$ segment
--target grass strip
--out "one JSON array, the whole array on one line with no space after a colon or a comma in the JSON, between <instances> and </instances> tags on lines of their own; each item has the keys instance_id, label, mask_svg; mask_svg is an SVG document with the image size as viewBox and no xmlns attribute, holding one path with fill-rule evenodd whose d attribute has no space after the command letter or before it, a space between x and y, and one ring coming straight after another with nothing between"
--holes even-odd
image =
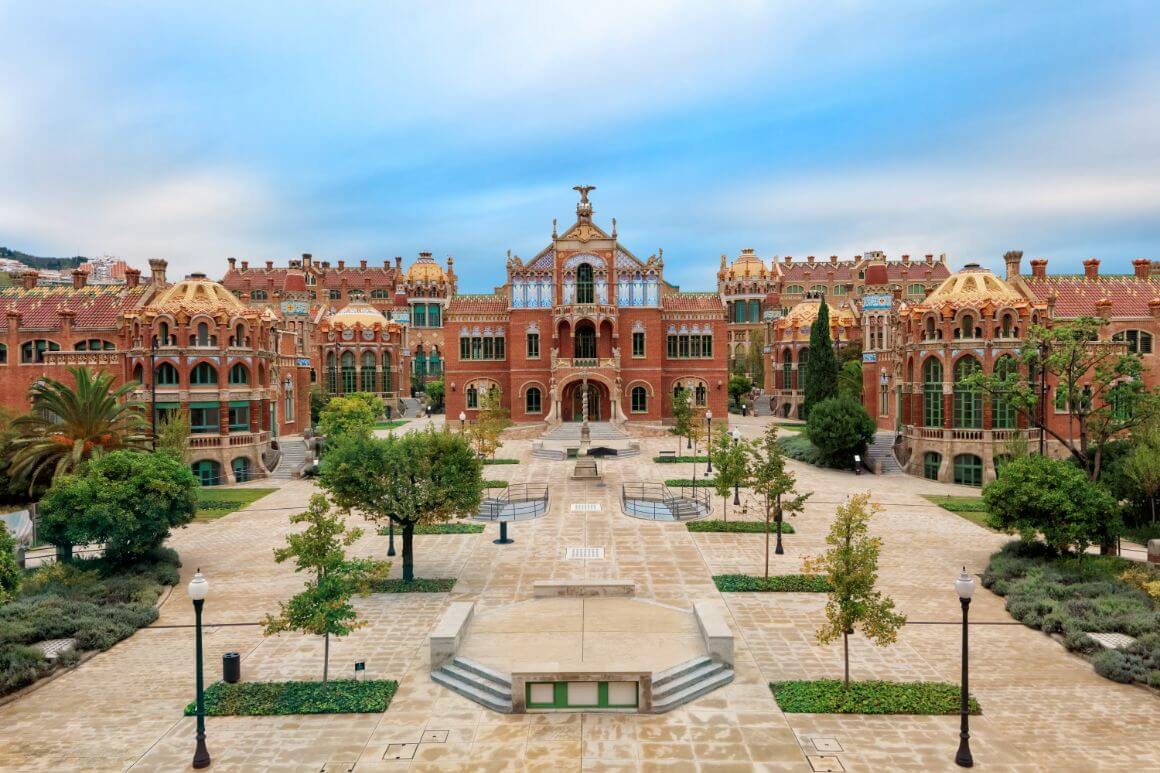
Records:
<instances>
[{"instance_id":1,"label":"grass strip","mask_svg":"<svg viewBox=\"0 0 1160 773\"><path fill-rule=\"evenodd\" d=\"M687 522L686 526L688 531L693 532L749 533L764 533L766 529L765 521L737 521L703 520ZM789 522L782 521L781 530L782 535L795 533L794 527ZM776 522L770 521L768 528L769 533L776 533Z\"/></svg>"}]
</instances>

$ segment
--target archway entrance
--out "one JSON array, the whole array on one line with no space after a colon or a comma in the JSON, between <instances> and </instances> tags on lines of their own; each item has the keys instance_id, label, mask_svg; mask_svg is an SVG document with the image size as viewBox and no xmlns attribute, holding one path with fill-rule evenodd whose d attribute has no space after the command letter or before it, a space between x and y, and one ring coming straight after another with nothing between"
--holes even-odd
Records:
<instances>
[{"instance_id":1,"label":"archway entrance","mask_svg":"<svg viewBox=\"0 0 1160 773\"><path fill-rule=\"evenodd\" d=\"M607 388L601 383L589 380L588 385L588 421L593 422L610 420L611 412L611 407ZM563 421L583 421L583 381L577 381L565 386L562 403Z\"/></svg>"}]
</instances>

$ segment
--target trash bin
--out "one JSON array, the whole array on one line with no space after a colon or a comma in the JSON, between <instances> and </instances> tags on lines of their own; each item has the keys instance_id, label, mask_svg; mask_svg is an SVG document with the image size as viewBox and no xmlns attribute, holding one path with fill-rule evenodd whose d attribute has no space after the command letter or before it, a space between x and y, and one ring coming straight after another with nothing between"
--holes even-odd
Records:
<instances>
[{"instance_id":1,"label":"trash bin","mask_svg":"<svg viewBox=\"0 0 1160 773\"><path fill-rule=\"evenodd\" d=\"M233 684L240 681L240 655L236 652L228 652L223 655L223 680L227 683Z\"/></svg>"}]
</instances>

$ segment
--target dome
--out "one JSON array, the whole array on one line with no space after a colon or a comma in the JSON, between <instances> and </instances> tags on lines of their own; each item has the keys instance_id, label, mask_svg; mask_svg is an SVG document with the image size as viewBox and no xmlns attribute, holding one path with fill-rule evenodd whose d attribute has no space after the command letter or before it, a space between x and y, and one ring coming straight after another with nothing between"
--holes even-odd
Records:
<instances>
[{"instance_id":1,"label":"dome","mask_svg":"<svg viewBox=\"0 0 1160 773\"><path fill-rule=\"evenodd\" d=\"M755 250L751 248L745 248L737 259L730 265L728 272L731 278L754 278L764 276L769 272L763 261L755 254Z\"/></svg>"},{"instance_id":2,"label":"dome","mask_svg":"<svg viewBox=\"0 0 1160 773\"><path fill-rule=\"evenodd\" d=\"M353 302L328 317L331 325L341 324L345 327L351 327L358 325L369 328L376 324L384 325L389 321L382 313L368 303L362 302Z\"/></svg>"},{"instance_id":3,"label":"dome","mask_svg":"<svg viewBox=\"0 0 1160 773\"><path fill-rule=\"evenodd\" d=\"M928 306L940 306L947 303L976 303L989 300L994 301L1009 302L1026 300L1023 296L1004 281L995 276L991 271L982 268L977 264L968 264L963 270L952 275L942 282L921 304Z\"/></svg>"},{"instance_id":4,"label":"dome","mask_svg":"<svg viewBox=\"0 0 1160 773\"><path fill-rule=\"evenodd\" d=\"M441 282L445 281L445 276L444 272L435 262L430 252L420 253L420 258L407 270L407 280L415 282Z\"/></svg>"},{"instance_id":5,"label":"dome","mask_svg":"<svg viewBox=\"0 0 1160 773\"><path fill-rule=\"evenodd\" d=\"M209 279L203 274L195 273L165 290L147 306L150 308L171 313L183 312L191 314L196 313L241 312L246 310L245 305L221 284Z\"/></svg>"},{"instance_id":6,"label":"dome","mask_svg":"<svg viewBox=\"0 0 1160 773\"><path fill-rule=\"evenodd\" d=\"M806 299L795 305L783 319L784 327L799 328L811 326L818 317L821 303L819 299ZM855 325L855 317L852 311L846 307L837 307L830 305L828 309L831 325L850 326Z\"/></svg>"}]
</instances>

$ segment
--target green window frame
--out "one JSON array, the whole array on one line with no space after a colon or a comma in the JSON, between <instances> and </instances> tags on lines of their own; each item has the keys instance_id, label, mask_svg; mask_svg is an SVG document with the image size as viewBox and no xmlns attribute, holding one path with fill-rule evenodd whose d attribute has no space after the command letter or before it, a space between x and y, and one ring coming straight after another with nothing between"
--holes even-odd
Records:
<instances>
[{"instance_id":1,"label":"green window frame","mask_svg":"<svg viewBox=\"0 0 1160 773\"><path fill-rule=\"evenodd\" d=\"M992 427L996 429L1011 429L1017 426L1017 412L1013 404L1004 391L998 391L992 397ZM1009 355L1003 355L997 359L993 368L993 375L999 379L1006 379L1017 372L1017 366L1013 357Z\"/></svg>"},{"instance_id":2,"label":"green window frame","mask_svg":"<svg viewBox=\"0 0 1160 773\"><path fill-rule=\"evenodd\" d=\"M191 464L191 470L198 479L201 486L213 486L221 483L220 466L218 463L212 460L200 460Z\"/></svg>"},{"instance_id":3,"label":"green window frame","mask_svg":"<svg viewBox=\"0 0 1160 773\"><path fill-rule=\"evenodd\" d=\"M200 362L190 371L190 385L197 386L216 385L218 382L218 375L217 370L214 366L207 362Z\"/></svg>"},{"instance_id":4,"label":"green window frame","mask_svg":"<svg viewBox=\"0 0 1160 773\"><path fill-rule=\"evenodd\" d=\"M642 331L634 331L632 334L632 356L637 357L645 357L645 333Z\"/></svg>"},{"instance_id":5,"label":"green window frame","mask_svg":"<svg viewBox=\"0 0 1160 773\"><path fill-rule=\"evenodd\" d=\"M179 384L179 373L176 367L172 363L166 362L162 362L156 366L155 377L155 381L157 385L173 386Z\"/></svg>"},{"instance_id":6,"label":"green window frame","mask_svg":"<svg viewBox=\"0 0 1160 773\"><path fill-rule=\"evenodd\" d=\"M634 386L631 391L631 412L636 413L647 413L647 391L645 387L641 386Z\"/></svg>"},{"instance_id":7,"label":"green window frame","mask_svg":"<svg viewBox=\"0 0 1160 773\"><path fill-rule=\"evenodd\" d=\"M428 327L441 327L441 307L438 303L428 304L427 317Z\"/></svg>"},{"instance_id":8,"label":"green window frame","mask_svg":"<svg viewBox=\"0 0 1160 773\"><path fill-rule=\"evenodd\" d=\"M412 310L411 323L413 327L427 327L427 312L426 314L427 304L412 304Z\"/></svg>"},{"instance_id":9,"label":"green window frame","mask_svg":"<svg viewBox=\"0 0 1160 773\"><path fill-rule=\"evenodd\" d=\"M231 467L236 483L242 483L247 482L253 477L252 472L252 467L249 459L245 457L238 457L231 461Z\"/></svg>"},{"instance_id":10,"label":"green window frame","mask_svg":"<svg viewBox=\"0 0 1160 773\"><path fill-rule=\"evenodd\" d=\"M541 390L537 387L532 387L527 390L525 397L525 412L529 414L538 414L542 412L542 395Z\"/></svg>"},{"instance_id":11,"label":"green window frame","mask_svg":"<svg viewBox=\"0 0 1160 773\"><path fill-rule=\"evenodd\" d=\"M21 364L30 364L43 363L45 352L50 351L60 351L60 345L53 341L45 339L38 339L25 342L21 345Z\"/></svg>"},{"instance_id":12,"label":"green window frame","mask_svg":"<svg viewBox=\"0 0 1160 773\"><path fill-rule=\"evenodd\" d=\"M228 383L235 385L244 385L249 383L249 372L247 367L242 363L236 363L230 367L228 375Z\"/></svg>"},{"instance_id":13,"label":"green window frame","mask_svg":"<svg viewBox=\"0 0 1160 773\"><path fill-rule=\"evenodd\" d=\"M622 709L637 708L639 704L639 683L635 683L635 698L632 703L612 704L609 698L609 681L597 681L597 703L572 703L569 699L569 682L558 681L556 682L529 682L525 684L525 704L528 709L559 709L592 708ZM532 695L534 686L551 684L553 689L553 698L551 702L533 702Z\"/></svg>"},{"instance_id":14,"label":"green window frame","mask_svg":"<svg viewBox=\"0 0 1160 773\"><path fill-rule=\"evenodd\" d=\"M971 356L966 356L959 359L954 366L953 405L953 419L955 428L968 429L977 429L982 427L983 400L982 392L978 387L974 388L967 386L962 383L967 377L979 371L981 367L979 361Z\"/></svg>"},{"instance_id":15,"label":"green window frame","mask_svg":"<svg viewBox=\"0 0 1160 773\"><path fill-rule=\"evenodd\" d=\"M469 386L466 391L466 407L469 409L478 409L478 389L474 386Z\"/></svg>"},{"instance_id":16,"label":"green window frame","mask_svg":"<svg viewBox=\"0 0 1160 773\"><path fill-rule=\"evenodd\" d=\"M677 342L678 338L676 335L668 335L666 338L666 353L668 358L677 358L678 354L678 346Z\"/></svg>"},{"instance_id":17,"label":"green window frame","mask_svg":"<svg viewBox=\"0 0 1160 773\"><path fill-rule=\"evenodd\" d=\"M789 285L786 289L786 293L791 295L796 294L802 294L804 289L802 285L792 284L794 285Z\"/></svg>"},{"instance_id":18,"label":"green window frame","mask_svg":"<svg viewBox=\"0 0 1160 773\"><path fill-rule=\"evenodd\" d=\"M954 480L955 484L982 487L983 465L982 457L972 454L959 454L954 457Z\"/></svg>"},{"instance_id":19,"label":"green window frame","mask_svg":"<svg viewBox=\"0 0 1160 773\"><path fill-rule=\"evenodd\" d=\"M228 406L228 418L229 430L232 432L238 431L247 432L250 430L250 405L248 401L231 401Z\"/></svg>"},{"instance_id":20,"label":"green window frame","mask_svg":"<svg viewBox=\"0 0 1160 773\"><path fill-rule=\"evenodd\" d=\"M540 338L539 333L530 332L526 334L526 357L530 359L540 358Z\"/></svg>"},{"instance_id":21,"label":"green window frame","mask_svg":"<svg viewBox=\"0 0 1160 773\"><path fill-rule=\"evenodd\" d=\"M192 434L218 434L220 430L220 407L218 403L191 403L189 408L190 416L190 430Z\"/></svg>"},{"instance_id":22,"label":"green window frame","mask_svg":"<svg viewBox=\"0 0 1160 773\"><path fill-rule=\"evenodd\" d=\"M923 477L930 480L938 480L942 459L941 454L937 452L929 451L924 453L923 458Z\"/></svg>"},{"instance_id":23,"label":"green window frame","mask_svg":"<svg viewBox=\"0 0 1160 773\"><path fill-rule=\"evenodd\" d=\"M592 266L587 263L582 263L577 267L576 278L576 299L578 304L590 304L594 303L594 271Z\"/></svg>"},{"instance_id":24,"label":"green window frame","mask_svg":"<svg viewBox=\"0 0 1160 773\"><path fill-rule=\"evenodd\" d=\"M943 383L942 362L936 357L930 357L922 365L923 379L923 427L941 427L943 423Z\"/></svg>"}]
</instances>

